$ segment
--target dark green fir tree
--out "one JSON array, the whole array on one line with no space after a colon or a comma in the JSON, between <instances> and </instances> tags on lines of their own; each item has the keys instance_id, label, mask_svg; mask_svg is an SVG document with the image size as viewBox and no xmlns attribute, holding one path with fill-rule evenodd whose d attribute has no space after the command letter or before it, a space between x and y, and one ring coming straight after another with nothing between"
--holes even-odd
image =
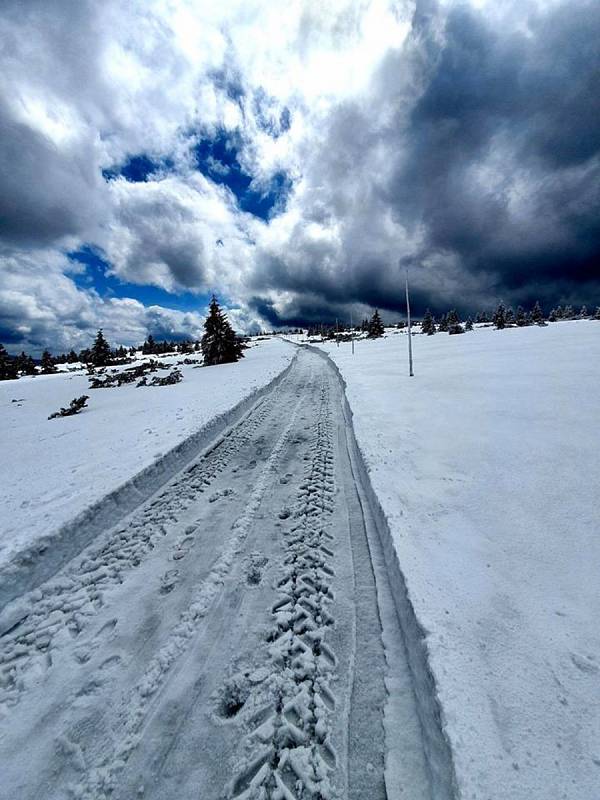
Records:
<instances>
[{"instance_id":1,"label":"dark green fir tree","mask_svg":"<svg viewBox=\"0 0 600 800\"><path fill-rule=\"evenodd\" d=\"M461 334L465 332L461 324L460 319L458 313L454 308L448 312L446 320L447 320L448 332L450 335Z\"/></svg>"},{"instance_id":2,"label":"dark green fir tree","mask_svg":"<svg viewBox=\"0 0 600 800\"><path fill-rule=\"evenodd\" d=\"M204 323L204 333L201 340L201 348L206 366L237 362L243 355L242 346L224 313L221 309L214 294L210 303L208 315Z\"/></svg>"},{"instance_id":3,"label":"dark green fir tree","mask_svg":"<svg viewBox=\"0 0 600 800\"><path fill-rule=\"evenodd\" d=\"M17 360L9 355L3 344L0 343L0 380L9 380L18 378L18 369Z\"/></svg>"},{"instance_id":4,"label":"dark green fir tree","mask_svg":"<svg viewBox=\"0 0 600 800\"><path fill-rule=\"evenodd\" d=\"M544 323L544 314L540 305L539 301L536 301L532 311L532 319L534 324L541 325Z\"/></svg>"},{"instance_id":5,"label":"dark green fir tree","mask_svg":"<svg viewBox=\"0 0 600 800\"><path fill-rule=\"evenodd\" d=\"M381 318L377 309L376 309L368 323L368 338L378 338L384 336L384 327Z\"/></svg>"},{"instance_id":6,"label":"dark green fir tree","mask_svg":"<svg viewBox=\"0 0 600 800\"><path fill-rule=\"evenodd\" d=\"M51 374L56 372L55 360L49 351L45 350L42 355L41 362L42 374Z\"/></svg>"},{"instance_id":7,"label":"dark green fir tree","mask_svg":"<svg viewBox=\"0 0 600 800\"><path fill-rule=\"evenodd\" d=\"M501 330L505 328L507 323L506 318L506 311L505 307L501 301L494 313L493 318L493 322L497 330Z\"/></svg>"},{"instance_id":8,"label":"dark green fir tree","mask_svg":"<svg viewBox=\"0 0 600 800\"><path fill-rule=\"evenodd\" d=\"M102 367L108 365L111 359L111 350L109 345L103 334L102 328L97 333L94 343L91 349L91 362L96 367Z\"/></svg>"},{"instance_id":9,"label":"dark green fir tree","mask_svg":"<svg viewBox=\"0 0 600 800\"><path fill-rule=\"evenodd\" d=\"M24 351L17 358L17 366L19 371L24 375L36 375L36 370L35 363L32 357L27 355Z\"/></svg>"},{"instance_id":10,"label":"dark green fir tree","mask_svg":"<svg viewBox=\"0 0 600 800\"><path fill-rule=\"evenodd\" d=\"M435 334L436 330L435 320L431 313L429 309L426 309L422 322L421 327L421 332L424 334L431 335Z\"/></svg>"}]
</instances>

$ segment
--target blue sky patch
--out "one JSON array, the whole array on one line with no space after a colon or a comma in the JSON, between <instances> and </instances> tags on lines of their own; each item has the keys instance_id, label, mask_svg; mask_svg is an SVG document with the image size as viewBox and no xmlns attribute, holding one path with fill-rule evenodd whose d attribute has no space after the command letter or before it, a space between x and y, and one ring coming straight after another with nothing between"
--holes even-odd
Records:
<instances>
[{"instance_id":1,"label":"blue sky patch","mask_svg":"<svg viewBox=\"0 0 600 800\"><path fill-rule=\"evenodd\" d=\"M145 154L131 156L121 165L115 166L108 169L104 169L102 173L105 180L112 180L118 177L123 177L130 182L146 182L150 176L161 170L168 169L172 169L174 163L169 159L155 161Z\"/></svg>"},{"instance_id":2,"label":"blue sky patch","mask_svg":"<svg viewBox=\"0 0 600 800\"><path fill-rule=\"evenodd\" d=\"M234 194L242 210L266 220L285 206L285 202L291 186L291 181L283 172L275 173L267 190L261 192L250 188L252 183L252 176L244 171L239 160L239 155L242 145L239 135L220 129L214 137L201 137L193 147L193 151L199 171L216 183L227 186Z\"/></svg>"},{"instance_id":3,"label":"blue sky patch","mask_svg":"<svg viewBox=\"0 0 600 800\"><path fill-rule=\"evenodd\" d=\"M210 300L210 293L194 294L190 292L170 293L158 287L134 284L120 281L116 276L110 274L110 264L105 260L92 248L86 246L78 250L67 255L73 261L85 266L85 272L73 274L72 279L79 288L85 290L94 289L104 300L112 297L121 298L129 298L137 300L145 306L157 305L167 308L182 311L202 311Z\"/></svg>"}]
</instances>

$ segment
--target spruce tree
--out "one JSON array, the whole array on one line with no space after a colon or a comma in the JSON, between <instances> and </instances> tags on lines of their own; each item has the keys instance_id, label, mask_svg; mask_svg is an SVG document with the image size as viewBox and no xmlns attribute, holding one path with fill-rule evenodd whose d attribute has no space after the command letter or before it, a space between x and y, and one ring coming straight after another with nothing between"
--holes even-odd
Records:
<instances>
[{"instance_id":1,"label":"spruce tree","mask_svg":"<svg viewBox=\"0 0 600 800\"><path fill-rule=\"evenodd\" d=\"M91 361L95 367L103 367L110 363L111 355L111 349L103 334L102 329L99 329L96 336L94 343L91 349Z\"/></svg>"},{"instance_id":2,"label":"spruce tree","mask_svg":"<svg viewBox=\"0 0 600 800\"><path fill-rule=\"evenodd\" d=\"M526 315L525 311L523 307L519 305L516 312L515 322L518 327L523 327L528 324Z\"/></svg>"},{"instance_id":3,"label":"spruce tree","mask_svg":"<svg viewBox=\"0 0 600 800\"><path fill-rule=\"evenodd\" d=\"M441 332L447 332L448 330L448 326L447 315L443 314L440 319L440 321L438 325L438 331Z\"/></svg>"},{"instance_id":4,"label":"spruce tree","mask_svg":"<svg viewBox=\"0 0 600 800\"><path fill-rule=\"evenodd\" d=\"M42 374L51 374L56 372L55 361L48 350L45 350L42 355L41 362Z\"/></svg>"},{"instance_id":5,"label":"spruce tree","mask_svg":"<svg viewBox=\"0 0 600 800\"><path fill-rule=\"evenodd\" d=\"M514 324L515 320L515 317L513 309L509 307L506 311L506 316L505 318L507 327L508 326Z\"/></svg>"},{"instance_id":6,"label":"spruce tree","mask_svg":"<svg viewBox=\"0 0 600 800\"><path fill-rule=\"evenodd\" d=\"M600 320L600 306L597 306L594 315L594 320Z\"/></svg>"},{"instance_id":7,"label":"spruce tree","mask_svg":"<svg viewBox=\"0 0 600 800\"><path fill-rule=\"evenodd\" d=\"M535 324L540 325L544 323L544 315L540 305L539 301L536 301L532 313L532 319Z\"/></svg>"},{"instance_id":8,"label":"spruce tree","mask_svg":"<svg viewBox=\"0 0 600 800\"><path fill-rule=\"evenodd\" d=\"M575 313L573 308L571 305L567 305L564 310L563 314L563 318L566 319L572 319L575 317Z\"/></svg>"},{"instance_id":9,"label":"spruce tree","mask_svg":"<svg viewBox=\"0 0 600 800\"><path fill-rule=\"evenodd\" d=\"M557 310L553 308L550 312L548 317L548 321L551 322L556 322L558 318L557 311Z\"/></svg>"},{"instance_id":10,"label":"spruce tree","mask_svg":"<svg viewBox=\"0 0 600 800\"><path fill-rule=\"evenodd\" d=\"M435 321L429 309L426 309L422 322L421 327L421 332L424 334L431 335L435 334L436 330Z\"/></svg>"},{"instance_id":11,"label":"spruce tree","mask_svg":"<svg viewBox=\"0 0 600 800\"><path fill-rule=\"evenodd\" d=\"M446 319L447 320L448 332L450 335L461 334L465 332L461 324L459 315L455 309L453 309L448 312Z\"/></svg>"},{"instance_id":12,"label":"spruce tree","mask_svg":"<svg viewBox=\"0 0 600 800\"><path fill-rule=\"evenodd\" d=\"M16 359L17 363L17 367L20 372L25 375L36 375L36 370L35 363L32 357L25 354L23 351Z\"/></svg>"},{"instance_id":13,"label":"spruce tree","mask_svg":"<svg viewBox=\"0 0 600 800\"><path fill-rule=\"evenodd\" d=\"M506 326L506 310L502 302L498 306L493 316L493 322L497 330L503 330Z\"/></svg>"},{"instance_id":14,"label":"spruce tree","mask_svg":"<svg viewBox=\"0 0 600 800\"><path fill-rule=\"evenodd\" d=\"M226 316L221 309L215 296L213 295L210 303L208 315L204 323L205 332L201 340L201 348L206 366L237 362L243 356L242 347L235 334Z\"/></svg>"},{"instance_id":15,"label":"spruce tree","mask_svg":"<svg viewBox=\"0 0 600 800\"><path fill-rule=\"evenodd\" d=\"M384 335L384 327L379 314L378 310L376 309L371 318L368 324L368 338L378 338Z\"/></svg>"},{"instance_id":16,"label":"spruce tree","mask_svg":"<svg viewBox=\"0 0 600 800\"><path fill-rule=\"evenodd\" d=\"M142 347L142 354L155 354L157 351L157 347L156 343L151 333L147 338Z\"/></svg>"},{"instance_id":17,"label":"spruce tree","mask_svg":"<svg viewBox=\"0 0 600 800\"><path fill-rule=\"evenodd\" d=\"M18 370L17 359L10 357L3 344L0 343L0 380L9 380L18 378Z\"/></svg>"},{"instance_id":18,"label":"spruce tree","mask_svg":"<svg viewBox=\"0 0 600 800\"><path fill-rule=\"evenodd\" d=\"M473 331L473 322L470 316L469 316L466 321L465 326L465 330L468 332Z\"/></svg>"},{"instance_id":19,"label":"spruce tree","mask_svg":"<svg viewBox=\"0 0 600 800\"><path fill-rule=\"evenodd\" d=\"M581 308L579 315L580 318L583 319L588 317L588 313L587 306L585 305L584 304Z\"/></svg>"}]
</instances>

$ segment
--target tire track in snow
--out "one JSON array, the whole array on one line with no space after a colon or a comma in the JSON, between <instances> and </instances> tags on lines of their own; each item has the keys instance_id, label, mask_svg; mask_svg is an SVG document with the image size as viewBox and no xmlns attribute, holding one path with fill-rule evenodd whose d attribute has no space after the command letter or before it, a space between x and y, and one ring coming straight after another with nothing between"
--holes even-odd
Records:
<instances>
[{"instance_id":1,"label":"tire track in snow","mask_svg":"<svg viewBox=\"0 0 600 800\"><path fill-rule=\"evenodd\" d=\"M65 629L74 637L79 635L103 604L103 593L126 580L129 571L140 566L145 558L172 533L178 521L211 485L213 481L239 452L252 441L255 433L277 403L280 388L279 384L268 397L262 399L231 428L212 443L207 449L125 522L108 533L103 543L90 546L80 557L73 560L62 572L33 591L26 599L6 608L0 616L0 707L8 708L17 704L21 693L26 688L26 672L42 658L47 669L51 664L51 651L55 636Z\"/></svg>"},{"instance_id":2,"label":"tire track in snow","mask_svg":"<svg viewBox=\"0 0 600 800\"><path fill-rule=\"evenodd\" d=\"M276 471L279 459L286 446L289 435L294 425L302 398L299 398L289 417L289 422L277 441L257 480L244 512L232 526L233 534L205 581L201 584L187 609L181 614L178 622L167 641L151 661L124 707L124 713L119 724L118 738L113 741L110 754L102 759L103 763L92 768L81 782L71 787L74 796L83 800L104 800L116 789L119 775L142 738L144 725L153 708L153 701L158 695L177 661L186 651L201 621L206 615L219 593L235 559L242 547L263 497Z\"/></svg>"},{"instance_id":3,"label":"tire track in snow","mask_svg":"<svg viewBox=\"0 0 600 800\"><path fill-rule=\"evenodd\" d=\"M278 585L279 599L272 609L273 626L268 637L269 675L262 683L254 705L264 705L259 722L250 733L246 744L259 753L235 775L227 790L229 796L242 800L271 797L283 800L329 800L335 796L331 780L336 766L336 754L330 740L332 716L336 703L330 684L336 668L336 657L325 641L327 628L335 622L327 609L334 597L329 584L334 573L330 563L334 555L330 547L333 538L327 529L333 506L334 483L332 429L329 387L324 382L320 390L317 418L311 444L312 457L308 465L293 514L294 524L286 533L284 563Z\"/></svg>"}]
</instances>

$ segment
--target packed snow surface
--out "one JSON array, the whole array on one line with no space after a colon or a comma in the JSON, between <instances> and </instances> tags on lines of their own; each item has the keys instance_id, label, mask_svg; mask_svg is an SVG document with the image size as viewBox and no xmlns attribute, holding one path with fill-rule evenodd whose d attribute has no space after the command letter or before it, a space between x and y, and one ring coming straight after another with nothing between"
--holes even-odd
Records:
<instances>
[{"instance_id":1,"label":"packed snow surface","mask_svg":"<svg viewBox=\"0 0 600 800\"><path fill-rule=\"evenodd\" d=\"M38 376L0 383L0 438L3 454L0 464L0 479L3 494L0 521L0 565L6 563L14 553L52 532L160 458L182 441L228 411L272 380L287 367L293 356L293 347L276 339L262 341L245 351L245 357L236 364L197 368L192 365L180 365L184 380L176 385L137 388L135 382L115 388L88 390L88 377L82 372ZM75 416L48 421L48 415L82 394L89 394L88 407ZM154 357L172 367L184 359L184 355ZM166 376L170 370L161 370L157 375Z\"/></svg>"},{"instance_id":2,"label":"packed snow surface","mask_svg":"<svg viewBox=\"0 0 600 800\"><path fill-rule=\"evenodd\" d=\"M432 795L425 745L397 619L392 618L383 557L355 467L355 449L339 379L324 357L306 350L293 360L290 369L230 422L227 427L152 496L98 535L58 571L0 611L0 799L161 800L233 799L323 800L450 799L441 768L442 790ZM395 688L392 702L385 686Z\"/></svg>"},{"instance_id":3,"label":"packed snow surface","mask_svg":"<svg viewBox=\"0 0 600 800\"><path fill-rule=\"evenodd\" d=\"M462 797L477 800L547 800L553 798L596 800L600 795L600 537L598 533L600 386L600 322L582 320L500 331L487 327L462 335L412 336L416 377L407 376L407 336L390 330L383 340L357 342L352 356L350 344L323 344L345 379L356 435L387 522L416 615L427 634L427 644Z\"/></svg>"}]
</instances>

